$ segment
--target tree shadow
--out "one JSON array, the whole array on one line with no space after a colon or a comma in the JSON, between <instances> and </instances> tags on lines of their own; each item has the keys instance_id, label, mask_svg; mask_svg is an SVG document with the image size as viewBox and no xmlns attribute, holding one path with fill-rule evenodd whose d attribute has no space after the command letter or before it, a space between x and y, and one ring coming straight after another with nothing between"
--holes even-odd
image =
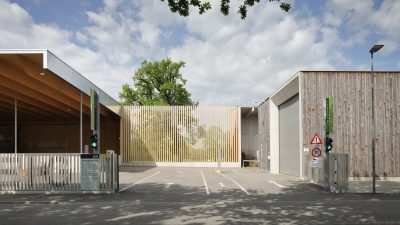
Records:
<instances>
[{"instance_id":1,"label":"tree shadow","mask_svg":"<svg viewBox=\"0 0 400 225\"><path fill-rule=\"evenodd\" d=\"M126 173L141 173L146 171L149 170L153 169L157 167L156 165L152 166L120 166L119 168L119 172Z\"/></svg>"},{"instance_id":2,"label":"tree shadow","mask_svg":"<svg viewBox=\"0 0 400 225\"><path fill-rule=\"evenodd\" d=\"M21 202L30 198L31 204L0 204L0 215L2 219L2 224L46 224L50 223L69 224L186 224L194 225L199 224L344 224L393 223L400 222L400 218L394 206L397 202L393 201L393 208L386 208L385 212L379 213L377 207L372 207L368 201L373 197L369 195L340 195L323 192L319 187L299 181L292 181L290 187L282 189L278 194L268 194L252 189L247 190L251 195L247 195L239 189L224 189L220 191L214 191L208 196L202 188L175 184L171 189L165 189L165 184L159 183L143 183L128 191L110 195L35 195L36 203L31 196L21 196ZM384 195L381 199L390 198ZM375 194L374 198L379 198ZM400 199L397 195L395 199ZM49 204L52 200L54 204Z\"/></svg>"}]
</instances>

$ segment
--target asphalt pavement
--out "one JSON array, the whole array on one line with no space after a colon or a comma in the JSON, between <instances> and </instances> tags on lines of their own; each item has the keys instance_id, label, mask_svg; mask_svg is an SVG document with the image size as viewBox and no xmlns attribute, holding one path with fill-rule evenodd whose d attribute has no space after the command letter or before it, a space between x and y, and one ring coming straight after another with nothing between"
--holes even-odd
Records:
<instances>
[{"instance_id":1,"label":"asphalt pavement","mask_svg":"<svg viewBox=\"0 0 400 225\"><path fill-rule=\"evenodd\" d=\"M0 225L16 224L20 225L27 224L126 224L189 224L193 225L202 224L400 224L400 194L343 194L327 193L317 186L310 184L295 177L269 174L253 169L225 169L220 173L210 168L121 168L120 177L120 192L115 194L89 195L77 194L55 195L0 195Z\"/></svg>"}]
</instances>

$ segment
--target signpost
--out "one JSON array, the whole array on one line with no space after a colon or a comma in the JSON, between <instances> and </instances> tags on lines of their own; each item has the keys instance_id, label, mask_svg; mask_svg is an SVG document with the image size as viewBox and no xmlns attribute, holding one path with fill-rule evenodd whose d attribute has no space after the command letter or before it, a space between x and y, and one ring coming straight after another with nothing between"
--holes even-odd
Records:
<instances>
[{"instance_id":1,"label":"signpost","mask_svg":"<svg viewBox=\"0 0 400 225\"><path fill-rule=\"evenodd\" d=\"M324 162L322 158L318 157L314 157L312 160L312 168L322 168L324 164L323 162Z\"/></svg>"},{"instance_id":2,"label":"signpost","mask_svg":"<svg viewBox=\"0 0 400 225\"><path fill-rule=\"evenodd\" d=\"M321 152L320 148L317 148L317 147L313 149L312 152L312 156L316 158L320 157L322 154L322 150Z\"/></svg>"},{"instance_id":3,"label":"signpost","mask_svg":"<svg viewBox=\"0 0 400 225\"><path fill-rule=\"evenodd\" d=\"M91 130L97 130L98 128L97 120L98 114L99 104L99 100L97 92L93 89L91 89L90 94L91 113L90 124Z\"/></svg>"},{"instance_id":4,"label":"signpost","mask_svg":"<svg viewBox=\"0 0 400 225\"><path fill-rule=\"evenodd\" d=\"M328 96L330 97L326 98L326 134L332 133L333 131L333 109L332 96Z\"/></svg>"},{"instance_id":5,"label":"signpost","mask_svg":"<svg viewBox=\"0 0 400 225\"><path fill-rule=\"evenodd\" d=\"M99 99L98 92L93 89L91 89L90 104L91 104L90 125L92 133L90 140L90 146L92 147L93 153L98 154L100 151L100 116Z\"/></svg>"},{"instance_id":6,"label":"signpost","mask_svg":"<svg viewBox=\"0 0 400 225\"><path fill-rule=\"evenodd\" d=\"M330 170L329 159L329 151L333 150L333 146L332 144L333 140L329 137L329 134L333 132L333 103L332 96L328 96L326 99L326 103L325 105L326 109L325 118L325 153L326 161L324 170L325 176L325 188L326 190L330 190L330 173L329 168Z\"/></svg>"},{"instance_id":7,"label":"signpost","mask_svg":"<svg viewBox=\"0 0 400 225\"><path fill-rule=\"evenodd\" d=\"M100 149L100 126L99 122L100 117L99 98L98 94L95 90L91 89L90 92L90 104L91 108L90 117L90 126L91 130L90 143L89 145L92 149L93 154L81 154L81 189L85 191L100 191L100 176L99 163L100 157L99 153ZM87 144L85 146L85 152L89 153L86 149Z\"/></svg>"},{"instance_id":8,"label":"signpost","mask_svg":"<svg viewBox=\"0 0 400 225\"><path fill-rule=\"evenodd\" d=\"M315 133L313 137L310 142L310 144L323 144L322 138L317 134L319 133Z\"/></svg>"}]
</instances>

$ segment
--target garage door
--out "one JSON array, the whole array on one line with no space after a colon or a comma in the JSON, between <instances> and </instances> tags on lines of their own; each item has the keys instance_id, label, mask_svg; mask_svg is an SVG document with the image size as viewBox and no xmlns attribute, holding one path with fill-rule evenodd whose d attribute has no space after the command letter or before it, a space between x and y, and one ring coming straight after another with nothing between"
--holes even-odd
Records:
<instances>
[{"instance_id":1,"label":"garage door","mask_svg":"<svg viewBox=\"0 0 400 225\"><path fill-rule=\"evenodd\" d=\"M299 139L299 94L290 99L279 106L279 146L280 150L279 155L280 160L279 161L280 173L289 175L300 176L300 162Z\"/></svg>"}]
</instances>

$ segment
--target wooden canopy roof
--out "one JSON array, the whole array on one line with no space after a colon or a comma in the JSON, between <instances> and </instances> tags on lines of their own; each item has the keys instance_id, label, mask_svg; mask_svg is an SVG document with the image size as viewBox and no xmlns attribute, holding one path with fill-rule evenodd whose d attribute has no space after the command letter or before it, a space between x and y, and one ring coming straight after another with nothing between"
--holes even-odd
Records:
<instances>
[{"instance_id":1,"label":"wooden canopy roof","mask_svg":"<svg viewBox=\"0 0 400 225\"><path fill-rule=\"evenodd\" d=\"M80 113L80 96L82 91L82 112L85 117L90 116L90 98L88 95L88 90L83 90L63 79L68 76L69 79L76 79L78 85L85 82L86 86L94 85L79 74L71 74L71 69L67 75L57 74L53 72L60 68L60 62L51 62L58 67L54 69L48 67L47 51L32 51L20 52L0 51L0 122L10 122L14 120L14 99L16 98L18 102L18 121L23 122L74 122L79 121ZM100 104L101 112L102 117L115 119L120 117L103 104ZM108 102L112 102L116 104L115 100L108 96ZM69 68L65 63L62 69ZM53 61L59 59L53 57ZM99 89L95 85L93 89ZM104 91L100 97L104 96Z\"/></svg>"}]
</instances>

